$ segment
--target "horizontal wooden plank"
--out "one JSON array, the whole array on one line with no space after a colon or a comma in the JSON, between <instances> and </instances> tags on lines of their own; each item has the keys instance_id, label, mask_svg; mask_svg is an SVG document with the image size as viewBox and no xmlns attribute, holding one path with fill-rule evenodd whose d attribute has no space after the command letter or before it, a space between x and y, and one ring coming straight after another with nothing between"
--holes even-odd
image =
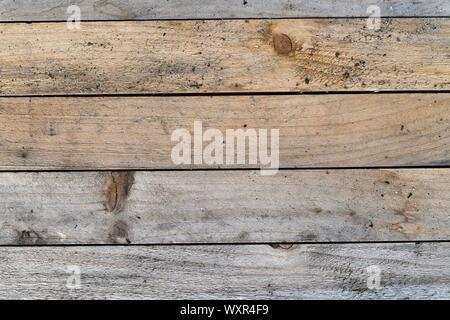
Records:
<instances>
[{"instance_id":1,"label":"horizontal wooden plank","mask_svg":"<svg viewBox=\"0 0 450 320\"><path fill-rule=\"evenodd\" d=\"M266 92L348 90L449 90L450 56L450 19L417 18L413 19L384 19L380 30L368 30L365 19L240 20L113 22L84 22L81 29L68 30L66 23L0 24L0 95L93 94L187 93L230 92Z\"/></svg>"},{"instance_id":2,"label":"horizontal wooden plank","mask_svg":"<svg viewBox=\"0 0 450 320\"><path fill-rule=\"evenodd\" d=\"M207 2L199 0L58 0L37 1L33 0L3 0L0 4L0 21L65 21L68 17L67 8L71 5L76 5L80 7L83 20L131 20L154 19L199 19L222 18L285 18L308 17L364 17L370 15L367 11L368 7L375 4L380 7L380 12L383 17L400 16L450 16L450 4L444 0L415 1L411 0L385 0L381 1L365 0L317 0L313 3L309 0L226 0L208 0Z\"/></svg>"},{"instance_id":3,"label":"horizontal wooden plank","mask_svg":"<svg viewBox=\"0 0 450 320\"><path fill-rule=\"evenodd\" d=\"M6 299L212 299L450 299L450 245L445 243L401 244L337 245L296 245L289 249L273 248L267 245L245 246L175 246L141 247L80 247L0 248L0 298ZM81 271L79 289L70 289L77 283L70 270ZM380 281L378 285L376 278L378 273Z\"/></svg>"},{"instance_id":4,"label":"horizontal wooden plank","mask_svg":"<svg viewBox=\"0 0 450 320\"><path fill-rule=\"evenodd\" d=\"M256 168L246 157L246 164L187 164L175 165L171 156L172 150L179 140L172 142L171 135L176 129L185 128L193 134L195 121L203 121L203 133L209 128L218 129L225 137L227 129L279 129L279 166L286 168L321 167L420 166L438 166L450 164L450 94L439 94L325 95L277 96L155 97L92 97L0 98L0 170L57 169L142 169L207 168Z\"/></svg>"},{"instance_id":5,"label":"horizontal wooden plank","mask_svg":"<svg viewBox=\"0 0 450 320\"><path fill-rule=\"evenodd\" d=\"M289 242L436 240L450 239L450 169L417 169L383 170L284 170L273 176L261 176L255 171L103 172L74 172L0 173L0 244L18 245L41 244L103 244L108 243L131 244Z\"/></svg>"}]
</instances>

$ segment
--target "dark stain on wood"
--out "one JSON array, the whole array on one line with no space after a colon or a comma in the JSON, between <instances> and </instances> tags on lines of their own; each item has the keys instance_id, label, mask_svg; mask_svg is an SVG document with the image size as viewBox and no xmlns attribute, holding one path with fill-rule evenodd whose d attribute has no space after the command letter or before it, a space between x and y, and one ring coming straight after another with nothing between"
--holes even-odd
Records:
<instances>
[{"instance_id":1,"label":"dark stain on wood","mask_svg":"<svg viewBox=\"0 0 450 320\"><path fill-rule=\"evenodd\" d=\"M119 220L115 222L110 231L109 236L110 241L116 244L130 244L131 242L129 234L129 230L130 230L129 226L126 222L122 220Z\"/></svg>"},{"instance_id":2,"label":"dark stain on wood","mask_svg":"<svg viewBox=\"0 0 450 320\"><path fill-rule=\"evenodd\" d=\"M44 244L46 243L42 236L37 232L33 230L17 230L17 238L15 242L16 243L20 245L39 245Z\"/></svg>"},{"instance_id":3,"label":"dark stain on wood","mask_svg":"<svg viewBox=\"0 0 450 320\"><path fill-rule=\"evenodd\" d=\"M93 4L94 13L96 14L110 16L114 18L112 19L119 20L127 20L135 18L135 15L131 12L131 8L127 5L128 1L123 3L119 1L103 0L98 0Z\"/></svg>"},{"instance_id":4,"label":"dark stain on wood","mask_svg":"<svg viewBox=\"0 0 450 320\"><path fill-rule=\"evenodd\" d=\"M107 179L105 197L106 197L105 206L106 210L109 212L117 213L123 210L127 199L131 189L134 183L134 172L126 171L128 172L111 172Z\"/></svg>"},{"instance_id":5,"label":"dark stain on wood","mask_svg":"<svg viewBox=\"0 0 450 320\"><path fill-rule=\"evenodd\" d=\"M270 244L270 248L271 247L274 249L279 249L288 250L292 248L293 248L293 244L286 243L282 243L278 244L278 243L276 244Z\"/></svg>"},{"instance_id":6,"label":"dark stain on wood","mask_svg":"<svg viewBox=\"0 0 450 320\"><path fill-rule=\"evenodd\" d=\"M243 231L239 233L238 238L238 239L242 241L247 240L249 239L250 235L247 231Z\"/></svg>"}]
</instances>

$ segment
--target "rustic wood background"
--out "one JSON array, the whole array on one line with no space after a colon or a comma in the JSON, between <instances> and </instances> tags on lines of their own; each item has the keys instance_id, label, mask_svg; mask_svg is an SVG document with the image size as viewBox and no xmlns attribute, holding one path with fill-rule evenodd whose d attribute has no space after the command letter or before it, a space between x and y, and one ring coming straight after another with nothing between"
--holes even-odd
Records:
<instances>
[{"instance_id":1,"label":"rustic wood background","mask_svg":"<svg viewBox=\"0 0 450 320\"><path fill-rule=\"evenodd\" d=\"M0 10L0 299L68 298L153 299L249 298L288 299L450 299L450 2L446 0L415 1L411 0L227 0L2 0ZM218 130L245 128L280 128L280 171L275 176L260 176L258 168L250 165L176 166L171 162L171 132L178 128L192 128L195 119ZM382 17L381 30L367 30L368 5L379 5ZM81 29L67 29L68 5L81 7ZM68 265L81 268L81 288L67 288ZM380 288L369 288L367 267L377 265L381 271Z\"/></svg>"}]
</instances>

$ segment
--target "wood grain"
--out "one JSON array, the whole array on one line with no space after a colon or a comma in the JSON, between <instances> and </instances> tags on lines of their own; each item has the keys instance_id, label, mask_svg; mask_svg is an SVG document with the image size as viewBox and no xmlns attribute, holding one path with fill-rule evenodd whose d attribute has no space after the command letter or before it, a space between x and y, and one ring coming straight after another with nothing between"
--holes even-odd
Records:
<instances>
[{"instance_id":1,"label":"wood grain","mask_svg":"<svg viewBox=\"0 0 450 320\"><path fill-rule=\"evenodd\" d=\"M420 169L374 170L284 170L273 176L260 176L258 171L102 172L76 172L0 173L0 244L16 245L53 244L137 244L206 243L377 241L449 240L450 235L450 169Z\"/></svg>"},{"instance_id":2,"label":"wood grain","mask_svg":"<svg viewBox=\"0 0 450 320\"><path fill-rule=\"evenodd\" d=\"M183 127L193 133L194 121L203 121L203 133L209 128L219 129L225 137L226 129L279 129L280 135L279 141L280 166L286 168L323 167L418 166L441 166L450 164L450 94L437 94L336 95L175 97L94 97L0 98L0 170L56 169L151 169L243 167L256 168L247 161L245 165L208 164L174 165L171 156L172 149L178 142L171 142L172 131Z\"/></svg>"},{"instance_id":3,"label":"wood grain","mask_svg":"<svg viewBox=\"0 0 450 320\"><path fill-rule=\"evenodd\" d=\"M176 93L239 92L275 92L381 90L448 90L450 69L450 20L430 18L384 19L380 30L367 30L366 19L245 20L112 22L84 22L80 30L68 30L66 23L0 24L0 95L41 95Z\"/></svg>"},{"instance_id":4,"label":"wood grain","mask_svg":"<svg viewBox=\"0 0 450 320\"><path fill-rule=\"evenodd\" d=\"M446 243L407 244L333 245L296 245L289 249L273 248L267 245L245 246L169 246L147 247L78 247L0 248L0 298L5 299L245 299L448 299L450 295L450 245ZM68 266L79 266L81 271L81 289L68 289L66 285L70 275L67 271ZM369 289L367 283L369 276L366 268L377 265L381 273L380 289Z\"/></svg>"},{"instance_id":5,"label":"wood grain","mask_svg":"<svg viewBox=\"0 0 450 320\"><path fill-rule=\"evenodd\" d=\"M203 121L205 128L230 129L279 128L281 168L324 168L319 170L282 170L273 176L260 176L259 170L171 171L0 172L0 299L329 299L450 299L450 243L438 242L450 240L450 168L436 168L450 165L450 94L439 91L450 90L450 20L436 17L450 16L449 1L380 1L382 26L380 30L367 30L367 7L374 1L294 0L257 1L139 0L2 0L0 4L0 170L74 170L248 168L252 166L175 166L171 160L171 132L182 127L192 131L194 121ZM429 91L436 93L292 95L250 95L254 93L389 91ZM68 5L80 5L83 22L79 31L67 29ZM68 266L81 267L81 289L67 289ZM368 288L369 266L381 269L381 289ZM432 166L428 169L345 169L345 167ZM188 94L244 93L249 95L219 96L189 96ZM409 241L405 243L356 244L360 242ZM226 18L261 20L191 20ZM156 96L173 93L185 96ZM130 21L158 19L171 21Z\"/></svg>"},{"instance_id":6,"label":"wood grain","mask_svg":"<svg viewBox=\"0 0 450 320\"><path fill-rule=\"evenodd\" d=\"M0 4L0 21L64 21L68 19L67 6L72 5L78 5L81 10L83 20L132 20L155 19L199 19L222 18L286 18L309 17L362 17L369 16L367 9L370 5L377 4L380 8L382 17L403 16L450 16L450 4L444 0L429 0L424 2L409 0L385 0L381 1L363 0L347 0L343 1L327 0L315 0L313 4L308 0L243 0L211 0L205 1L195 0L59 0L36 1L32 0L3 0Z\"/></svg>"}]
</instances>

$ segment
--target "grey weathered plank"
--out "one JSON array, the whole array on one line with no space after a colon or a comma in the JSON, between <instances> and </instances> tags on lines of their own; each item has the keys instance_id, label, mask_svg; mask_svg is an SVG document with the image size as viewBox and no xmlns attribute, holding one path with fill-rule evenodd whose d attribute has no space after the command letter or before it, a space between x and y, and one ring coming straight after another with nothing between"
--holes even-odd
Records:
<instances>
[{"instance_id":1,"label":"grey weathered plank","mask_svg":"<svg viewBox=\"0 0 450 320\"><path fill-rule=\"evenodd\" d=\"M402 244L308 245L295 245L289 249L273 248L267 245L205 246L109 247L52 247L28 248L6 247L0 248L0 298L5 299L41 299L46 298L83 299L234 299L450 299L450 243L406 243ZM377 265L381 273L379 290L368 286L369 274L366 268ZM69 267L78 266L81 272L80 289L68 289L67 282L71 285Z\"/></svg>"},{"instance_id":2,"label":"grey weathered plank","mask_svg":"<svg viewBox=\"0 0 450 320\"><path fill-rule=\"evenodd\" d=\"M83 20L128 20L157 19L198 19L221 18L285 18L308 17L364 17L370 15L367 11L369 5L379 5L382 17L403 16L450 16L450 5L448 1L442 0L417 1L411 0L339 0L269 0L206 0L99 0L48 0L44 1L28 0L1 0L0 5L0 21L63 21L68 18L67 7L72 4L80 7Z\"/></svg>"},{"instance_id":3,"label":"grey weathered plank","mask_svg":"<svg viewBox=\"0 0 450 320\"><path fill-rule=\"evenodd\" d=\"M171 134L175 129L186 128L193 134L194 121L203 120L204 131L208 128L217 128L225 135L226 129L280 129L280 166L287 168L323 167L416 166L437 166L450 164L450 93L434 94L340 95L175 97L90 97L0 98L0 170L57 169L157 169L226 167L231 168L241 167L254 168L247 159L246 165L228 165L224 164L208 165L175 165L171 158L172 149L178 142L171 142Z\"/></svg>"},{"instance_id":4,"label":"grey weathered plank","mask_svg":"<svg viewBox=\"0 0 450 320\"><path fill-rule=\"evenodd\" d=\"M365 19L315 19L174 21L85 22L80 30L68 30L65 23L18 24L14 23L0 24L0 95L34 95L172 93L254 92L274 92L382 90L450 90L449 74L450 70L450 20L431 18L385 19L380 30L368 30Z\"/></svg>"},{"instance_id":5,"label":"grey weathered plank","mask_svg":"<svg viewBox=\"0 0 450 320\"><path fill-rule=\"evenodd\" d=\"M114 173L104 172L86 172L0 173L0 244L93 244L116 243L127 244L194 243L300 242L333 241L387 241L410 240L441 240L450 238L450 169L416 169L384 170L371 169L365 170L284 170L273 176L260 176L258 171L203 171Z\"/></svg>"}]
</instances>

